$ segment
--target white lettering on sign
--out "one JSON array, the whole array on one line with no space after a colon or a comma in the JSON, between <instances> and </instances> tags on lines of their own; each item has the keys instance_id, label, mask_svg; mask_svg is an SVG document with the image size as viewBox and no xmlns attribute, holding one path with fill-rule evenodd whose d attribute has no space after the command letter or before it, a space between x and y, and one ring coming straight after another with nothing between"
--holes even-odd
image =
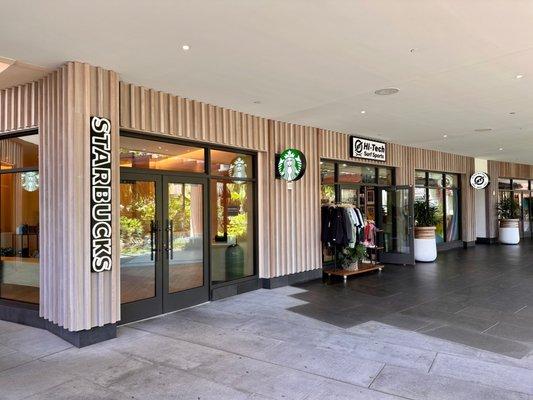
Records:
<instances>
[{"instance_id":1,"label":"white lettering on sign","mask_svg":"<svg viewBox=\"0 0 533 400\"><path fill-rule=\"evenodd\" d=\"M90 166L91 188L90 192L91 198L90 202L91 212L91 272L97 272L110 271L112 267L112 227L111 160L111 123L107 118L91 117L90 124L90 151L91 155Z\"/></svg>"},{"instance_id":2,"label":"white lettering on sign","mask_svg":"<svg viewBox=\"0 0 533 400\"><path fill-rule=\"evenodd\" d=\"M361 158L368 159L376 161L386 161L386 143L366 139L352 136L350 138L350 146L349 153L351 157L356 158Z\"/></svg>"}]
</instances>

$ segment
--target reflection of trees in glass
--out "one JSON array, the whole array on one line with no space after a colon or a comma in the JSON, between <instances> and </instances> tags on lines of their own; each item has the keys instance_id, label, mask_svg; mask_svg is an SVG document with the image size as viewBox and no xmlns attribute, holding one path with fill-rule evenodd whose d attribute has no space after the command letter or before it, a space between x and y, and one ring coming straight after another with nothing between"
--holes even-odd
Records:
<instances>
[{"instance_id":1,"label":"reflection of trees in glass","mask_svg":"<svg viewBox=\"0 0 533 400\"><path fill-rule=\"evenodd\" d=\"M153 194L150 190L147 192L133 189L140 184L130 185L125 184L121 186L121 197L126 198L121 200L120 233L121 239L121 255L133 256L144 253L150 246L150 222L154 219L155 211L155 204Z\"/></svg>"},{"instance_id":2,"label":"reflection of trees in glass","mask_svg":"<svg viewBox=\"0 0 533 400\"><path fill-rule=\"evenodd\" d=\"M247 239L248 218L247 205L247 185L244 183L233 183L217 182L217 236L235 236L238 242Z\"/></svg>"}]
</instances>

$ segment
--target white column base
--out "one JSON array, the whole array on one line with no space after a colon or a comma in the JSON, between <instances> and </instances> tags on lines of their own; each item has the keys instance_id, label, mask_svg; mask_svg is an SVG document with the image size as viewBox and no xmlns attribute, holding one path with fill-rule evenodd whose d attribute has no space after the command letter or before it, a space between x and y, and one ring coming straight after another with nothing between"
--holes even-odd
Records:
<instances>
[{"instance_id":1,"label":"white column base","mask_svg":"<svg viewBox=\"0 0 533 400\"><path fill-rule=\"evenodd\" d=\"M414 252L416 261L427 262L432 262L436 260L437 256L436 240L435 238L429 239L420 239L414 238Z\"/></svg>"},{"instance_id":2,"label":"white column base","mask_svg":"<svg viewBox=\"0 0 533 400\"><path fill-rule=\"evenodd\" d=\"M518 244L520 241L519 228L515 227L503 227L505 228L500 227L499 230L499 242L503 244Z\"/></svg>"}]
</instances>

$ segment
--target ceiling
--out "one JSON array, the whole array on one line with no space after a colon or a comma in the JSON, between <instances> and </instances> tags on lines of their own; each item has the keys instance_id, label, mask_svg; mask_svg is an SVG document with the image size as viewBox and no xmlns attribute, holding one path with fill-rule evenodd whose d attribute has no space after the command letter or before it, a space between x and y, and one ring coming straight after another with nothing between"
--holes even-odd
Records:
<instances>
[{"instance_id":1,"label":"ceiling","mask_svg":"<svg viewBox=\"0 0 533 400\"><path fill-rule=\"evenodd\" d=\"M169 0L95 0L87 1L51 0L43 3L30 0L1 0L0 31L0 56L52 69L67 60L82 61L114 70L126 81L270 118L383 139L399 143L491 159L533 163L533 1L509 0L455 0L451 1L421 0L329 0L205 0L191 1ZM400 93L389 96L376 96L374 90L386 87L399 87ZM190 51L181 50L184 44L190 45ZM489 127L490 132L475 132Z\"/></svg>"}]
</instances>

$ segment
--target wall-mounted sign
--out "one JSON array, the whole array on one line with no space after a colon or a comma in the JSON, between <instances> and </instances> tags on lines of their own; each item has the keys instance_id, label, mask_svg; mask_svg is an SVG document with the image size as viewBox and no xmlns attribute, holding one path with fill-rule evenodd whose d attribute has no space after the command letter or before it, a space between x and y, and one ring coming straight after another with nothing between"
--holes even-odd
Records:
<instances>
[{"instance_id":1,"label":"wall-mounted sign","mask_svg":"<svg viewBox=\"0 0 533 400\"><path fill-rule=\"evenodd\" d=\"M33 192L39 189L39 173L35 171L28 171L30 172L25 172L21 174L21 182L23 189L29 192Z\"/></svg>"},{"instance_id":2,"label":"wall-mounted sign","mask_svg":"<svg viewBox=\"0 0 533 400\"><path fill-rule=\"evenodd\" d=\"M91 229L90 241L91 249L91 272L97 272L109 271L112 267L112 224L111 179L112 170L111 163L111 123L107 118L90 117L90 189L91 197L90 201L91 217L90 225Z\"/></svg>"},{"instance_id":3,"label":"wall-mounted sign","mask_svg":"<svg viewBox=\"0 0 533 400\"><path fill-rule=\"evenodd\" d=\"M482 189L486 188L489 184L490 183L490 179L488 175L484 172L477 172L473 174L472 174L470 178L470 182L471 186L475 189Z\"/></svg>"},{"instance_id":4,"label":"wall-mounted sign","mask_svg":"<svg viewBox=\"0 0 533 400\"><path fill-rule=\"evenodd\" d=\"M277 177L290 182L298 180L302 178L305 172L306 166L306 161L305 156L300 150L290 148L283 151L280 155L276 157L276 167Z\"/></svg>"},{"instance_id":5,"label":"wall-mounted sign","mask_svg":"<svg viewBox=\"0 0 533 400\"><path fill-rule=\"evenodd\" d=\"M350 157L367 159L377 161L386 161L386 143L377 141L370 140L353 136L350 136L349 141L349 153Z\"/></svg>"}]
</instances>

